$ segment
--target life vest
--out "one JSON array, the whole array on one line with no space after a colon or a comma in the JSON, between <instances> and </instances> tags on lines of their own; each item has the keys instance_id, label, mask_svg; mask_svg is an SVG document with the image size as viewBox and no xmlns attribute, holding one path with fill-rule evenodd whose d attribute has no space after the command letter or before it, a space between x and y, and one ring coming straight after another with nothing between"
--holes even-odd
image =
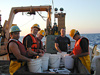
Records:
<instances>
[{"instance_id":1,"label":"life vest","mask_svg":"<svg viewBox=\"0 0 100 75\"><path fill-rule=\"evenodd\" d=\"M11 39L8 43L7 48L8 52L10 55L9 50L9 46L10 42L15 42L17 44L20 51L21 55L26 56L27 53L25 48L23 44L19 41L14 39ZM13 59L11 58L14 58L9 55L11 61L12 60L16 60L18 58Z\"/></svg>"},{"instance_id":2,"label":"life vest","mask_svg":"<svg viewBox=\"0 0 100 75\"><path fill-rule=\"evenodd\" d=\"M89 55L80 57L79 58L84 66L86 67L89 72L90 72L90 56ZM81 41L83 37L79 39L79 40L75 42L75 46L73 50L73 54L76 55L78 55L82 53L82 50L80 45L80 41ZM87 37L86 39L88 40ZM89 49L89 48L88 47L88 49Z\"/></svg>"},{"instance_id":3,"label":"life vest","mask_svg":"<svg viewBox=\"0 0 100 75\"><path fill-rule=\"evenodd\" d=\"M77 41L75 43L74 50L73 48L73 53L74 55L78 55L82 53L82 49L81 48L80 43L83 37L81 38ZM87 37L86 39L88 40Z\"/></svg>"},{"instance_id":4,"label":"life vest","mask_svg":"<svg viewBox=\"0 0 100 75\"><path fill-rule=\"evenodd\" d=\"M36 38L31 34L29 34L24 37L24 38L29 35L31 37L33 44L32 42L31 49L32 51L37 52L37 43Z\"/></svg>"},{"instance_id":5,"label":"life vest","mask_svg":"<svg viewBox=\"0 0 100 75\"><path fill-rule=\"evenodd\" d=\"M10 42L15 42L17 44L20 51L23 56L26 56L26 51L24 45L19 41L12 39L8 42L7 48L9 55L10 59L10 63L9 70L10 75L12 75L22 66L24 66L25 62L23 62L19 60L17 60L17 58L12 54L14 53L9 53L9 46Z\"/></svg>"}]
</instances>

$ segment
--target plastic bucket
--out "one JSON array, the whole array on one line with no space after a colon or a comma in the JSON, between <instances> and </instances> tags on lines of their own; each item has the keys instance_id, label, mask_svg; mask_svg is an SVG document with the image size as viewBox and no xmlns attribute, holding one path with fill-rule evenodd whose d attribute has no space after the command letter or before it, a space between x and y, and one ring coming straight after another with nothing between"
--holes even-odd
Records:
<instances>
[{"instance_id":1,"label":"plastic bucket","mask_svg":"<svg viewBox=\"0 0 100 75\"><path fill-rule=\"evenodd\" d=\"M33 61L29 62L28 63L28 67L30 72L37 72L35 73L40 72L38 73L42 72L41 68L41 64L42 60L40 59L33 59Z\"/></svg>"},{"instance_id":2,"label":"plastic bucket","mask_svg":"<svg viewBox=\"0 0 100 75\"><path fill-rule=\"evenodd\" d=\"M49 53L45 53L43 57L50 57L51 54Z\"/></svg>"},{"instance_id":3,"label":"plastic bucket","mask_svg":"<svg viewBox=\"0 0 100 75\"><path fill-rule=\"evenodd\" d=\"M57 52L58 55L62 55L61 56L62 59L64 55L68 53L66 52L61 52L63 53Z\"/></svg>"},{"instance_id":4,"label":"plastic bucket","mask_svg":"<svg viewBox=\"0 0 100 75\"><path fill-rule=\"evenodd\" d=\"M74 64L74 60L71 56L65 55L64 60L65 64L64 62L65 68L69 69L73 69Z\"/></svg>"},{"instance_id":5,"label":"plastic bucket","mask_svg":"<svg viewBox=\"0 0 100 75\"><path fill-rule=\"evenodd\" d=\"M60 55L55 54L51 54L50 57L50 67L53 68L59 68L60 64Z\"/></svg>"},{"instance_id":6,"label":"plastic bucket","mask_svg":"<svg viewBox=\"0 0 100 75\"><path fill-rule=\"evenodd\" d=\"M49 62L49 57L47 57L43 56L42 58L41 56L42 62L42 70L48 70L48 62L49 64L48 60Z\"/></svg>"},{"instance_id":7,"label":"plastic bucket","mask_svg":"<svg viewBox=\"0 0 100 75\"><path fill-rule=\"evenodd\" d=\"M58 53L56 54L61 56L60 65L64 65L64 59L63 61L64 56L68 53L66 52L61 52L63 53L57 52Z\"/></svg>"},{"instance_id":8,"label":"plastic bucket","mask_svg":"<svg viewBox=\"0 0 100 75\"><path fill-rule=\"evenodd\" d=\"M52 54L48 53L45 53L43 57L48 57L49 58L48 62L49 64L48 65L50 66L50 55Z\"/></svg>"},{"instance_id":9,"label":"plastic bucket","mask_svg":"<svg viewBox=\"0 0 100 75\"><path fill-rule=\"evenodd\" d=\"M64 56L63 54L62 60L65 65L65 56L69 56L69 54L65 54Z\"/></svg>"}]
</instances>

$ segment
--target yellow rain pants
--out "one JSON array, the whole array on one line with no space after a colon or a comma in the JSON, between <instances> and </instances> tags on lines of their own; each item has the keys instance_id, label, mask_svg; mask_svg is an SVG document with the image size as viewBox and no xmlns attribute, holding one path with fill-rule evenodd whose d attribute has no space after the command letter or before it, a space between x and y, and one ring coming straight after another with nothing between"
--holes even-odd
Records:
<instances>
[{"instance_id":1,"label":"yellow rain pants","mask_svg":"<svg viewBox=\"0 0 100 75\"><path fill-rule=\"evenodd\" d=\"M24 61L21 66L21 63L22 62L14 61L11 60L10 62L9 71L10 75L13 75L22 65L23 67L25 63Z\"/></svg>"},{"instance_id":2,"label":"yellow rain pants","mask_svg":"<svg viewBox=\"0 0 100 75\"><path fill-rule=\"evenodd\" d=\"M90 72L90 56L88 54L87 56L79 57L79 58L84 66L86 67L89 72Z\"/></svg>"}]
</instances>

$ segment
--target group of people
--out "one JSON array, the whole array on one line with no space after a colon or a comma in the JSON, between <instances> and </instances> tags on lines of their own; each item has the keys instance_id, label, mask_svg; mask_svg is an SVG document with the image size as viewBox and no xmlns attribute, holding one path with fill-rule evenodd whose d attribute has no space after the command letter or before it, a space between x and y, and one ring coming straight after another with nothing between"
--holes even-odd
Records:
<instances>
[{"instance_id":1,"label":"group of people","mask_svg":"<svg viewBox=\"0 0 100 75\"><path fill-rule=\"evenodd\" d=\"M77 65L78 64L77 59L80 59L82 63L87 69L90 73L90 63L89 48L89 40L85 37L79 35L81 34L77 31L79 30L73 29L69 32L71 33L69 34L71 38L73 38L75 41L76 39L75 44L73 50L69 55L72 56L73 59L75 59L75 65ZM64 52L68 52L68 49L70 49L70 44L71 46L70 39L66 36L65 35L65 30L63 27L60 32L62 34L60 36L55 39L55 47L57 51L61 53ZM77 67L79 66L74 66Z\"/></svg>"},{"instance_id":2,"label":"group of people","mask_svg":"<svg viewBox=\"0 0 100 75\"><path fill-rule=\"evenodd\" d=\"M28 71L27 67L26 62L32 61L33 58L36 58L36 56L43 56L46 51L43 47L43 44L41 40L45 35L45 31L40 29L39 25L38 24L34 24L31 28L31 33L26 35L23 39L23 43L22 43L17 39L19 39L21 30L20 30L18 26L12 26L10 30L10 39L8 43L7 48L9 54L10 60L10 64L9 71L11 75L12 75L19 72L19 71L22 72L23 70L27 70ZM90 72L90 65L89 50L89 42L87 38L85 37L80 36L80 33L75 29L73 29L71 30L69 35L75 40L76 40L75 45L73 51L68 55L71 55L73 59L79 58L84 66L86 67L89 72ZM60 32L62 34L56 38L55 39L55 47L57 51L61 53L62 51L67 52L70 47L71 43L69 38L65 35L65 31L66 32L64 28L62 28Z\"/></svg>"},{"instance_id":3,"label":"group of people","mask_svg":"<svg viewBox=\"0 0 100 75\"><path fill-rule=\"evenodd\" d=\"M9 52L10 64L9 71L11 75L16 74L16 73L26 71L24 70L28 71L26 62L32 61L33 58L36 58L36 56L44 56L42 55L46 52L45 51L43 48L43 44L41 40L45 35L45 31L44 30L40 30L40 28L38 24L34 24L31 28L31 33L27 35L23 38L23 43L22 43L17 39L19 39L21 30L20 29L18 26L12 26L10 30L10 39L7 46L8 54Z\"/></svg>"}]
</instances>

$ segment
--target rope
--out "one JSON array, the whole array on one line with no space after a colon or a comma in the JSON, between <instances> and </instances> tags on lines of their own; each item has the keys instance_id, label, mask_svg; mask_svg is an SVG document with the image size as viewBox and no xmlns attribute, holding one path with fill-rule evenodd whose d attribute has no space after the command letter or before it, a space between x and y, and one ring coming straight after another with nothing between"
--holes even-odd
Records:
<instances>
[{"instance_id":1,"label":"rope","mask_svg":"<svg viewBox=\"0 0 100 75\"><path fill-rule=\"evenodd\" d=\"M19 27L22 27L32 21L34 19L32 19L30 20L24 24Z\"/></svg>"},{"instance_id":2,"label":"rope","mask_svg":"<svg viewBox=\"0 0 100 75\"><path fill-rule=\"evenodd\" d=\"M43 19L48 17L43 16L38 12L37 12L42 18L45 22L47 20Z\"/></svg>"}]
</instances>

